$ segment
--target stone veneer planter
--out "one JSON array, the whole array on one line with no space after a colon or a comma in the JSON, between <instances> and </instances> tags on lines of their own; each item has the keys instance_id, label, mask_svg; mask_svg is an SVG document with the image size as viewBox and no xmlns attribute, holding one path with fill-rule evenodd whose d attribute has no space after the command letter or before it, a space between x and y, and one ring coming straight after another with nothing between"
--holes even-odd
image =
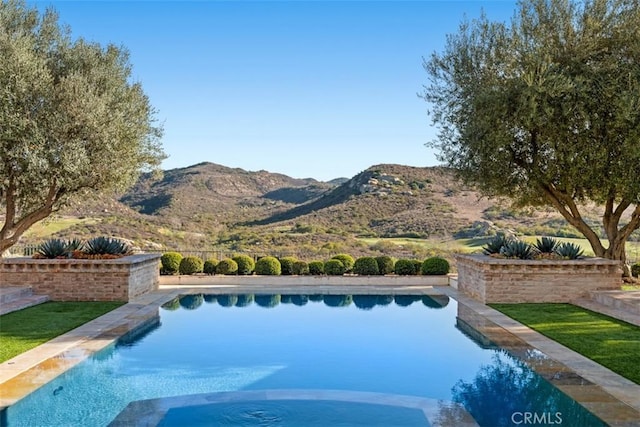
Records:
<instances>
[{"instance_id":1,"label":"stone veneer planter","mask_svg":"<svg viewBox=\"0 0 640 427\"><path fill-rule=\"evenodd\" d=\"M553 302L558 303L567 303L588 295L590 291L620 289L622 283L620 262L599 258L588 258L576 260L521 260L496 258L479 255L456 255L458 275L458 291L483 303Z\"/></svg>"},{"instance_id":2,"label":"stone veneer planter","mask_svg":"<svg viewBox=\"0 0 640 427\"><path fill-rule=\"evenodd\" d=\"M140 254L109 260L63 259L0 258L0 287L23 286L31 286L34 294L48 295L52 301L128 301L135 297L158 289L159 279L159 254Z\"/></svg>"}]
</instances>

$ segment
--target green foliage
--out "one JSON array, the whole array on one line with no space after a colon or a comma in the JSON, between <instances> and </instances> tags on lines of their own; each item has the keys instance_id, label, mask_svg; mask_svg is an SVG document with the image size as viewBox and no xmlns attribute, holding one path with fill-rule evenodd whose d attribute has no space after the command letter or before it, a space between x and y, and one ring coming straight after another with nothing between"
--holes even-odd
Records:
<instances>
[{"instance_id":1,"label":"green foliage","mask_svg":"<svg viewBox=\"0 0 640 427\"><path fill-rule=\"evenodd\" d=\"M235 260L228 258L224 258L226 259L221 260L216 267L216 273L226 275L234 275L238 273L238 265Z\"/></svg>"},{"instance_id":2,"label":"green foliage","mask_svg":"<svg viewBox=\"0 0 640 427\"><path fill-rule=\"evenodd\" d=\"M390 274L394 272L394 261L391 257L387 256L379 256L375 258L378 265L379 274L382 275Z\"/></svg>"},{"instance_id":3,"label":"green foliage","mask_svg":"<svg viewBox=\"0 0 640 427\"><path fill-rule=\"evenodd\" d=\"M338 259L329 259L324 265L324 270L325 274L330 275L342 275L346 273L346 269L343 263Z\"/></svg>"},{"instance_id":4,"label":"green foliage","mask_svg":"<svg viewBox=\"0 0 640 427\"><path fill-rule=\"evenodd\" d=\"M142 169L157 167L164 156L159 143L162 130L156 123L155 113L139 82L134 80L127 50L114 45L102 46L71 35L70 30L61 25L54 9L48 9L41 15L36 8L21 0L0 2L0 23L2 48L0 52L0 85L2 92L0 99L0 130L0 205L4 210L5 223L0 230L0 253L12 246L26 229L63 205L72 197L78 198L90 192L121 190L133 184Z\"/></svg>"},{"instance_id":5,"label":"green foliage","mask_svg":"<svg viewBox=\"0 0 640 427\"><path fill-rule=\"evenodd\" d=\"M513 240L506 243L502 248L500 254L507 258L513 258L526 260L533 259L535 255L535 251L532 245L526 242L517 240Z\"/></svg>"},{"instance_id":6,"label":"green foliage","mask_svg":"<svg viewBox=\"0 0 640 427\"><path fill-rule=\"evenodd\" d=\"M182 275L190 275L203 272L204 263L202 259L196 256L188 256L183 258L180 262L179 267L179 273Z\"/></svg>"},{"instance_id":7,"label":"green foliage","mask_svg":"<svg viewBox=\"0 0 640 427\"><path fill-rule=\"evenodd\" d=\"M640 263L636 263L631 266L631 270L632 276L637 278L640 277Z\"/></svg>"},{"instance_id":8,"label":"green foliage","mask_svg":"<svg viewBox=\"0 0 640 427\"><path fill-rule=\"evenodd\" d=\"M115 238L111 238L100 236L88 240L84 245L83 252L90 255L125 255L131 252L131 250L127 243Z\"/></svg>"},{"instance_id":9,"label":"green foliage","mask_svg":"<svg viewBox=\"0 0 640 427\"><path fill-rule=\"evenodd\" d=\"M279 259L281 267L281 274L284 275L290 275L294 274L293 271L293 264L297 261L299 261L294 257L283 257Z\"/></svg>"},{"instance_id":10,"label":"green foliage","mask_svg":"<svg viewBox=\"0 0 640 427\"><path fill-rule=\"evenodd\" d=\"M255 273L259 275L281 275L281 263L277 258L268 256L259 259L256 263L255 269Z\"/></svg>"},{"instance_id":11,"label":"green foliage","mask_svg":"<svg viewBox=\"0 0 640 427\"><path fill-rule=\"evenodd\" d=\"M422 264L423 262L419 260L415 259L412 259L411 261L413 266L414 272L413 274L415 275L419 275L421 272Z\"/></svg>"},{"instance_id":12,"label":"green foliage","mask_svg":"<svg viewBox=\"0 0 640 427\"><path fill-rule=\"evenodd\" d=\"M216 273L216 269L219 262L216 258L210 258L204 262L203 271L204 273L208 275L212 275Z\"/></svg>"},{"instance_id":13,"label":"green foliage","mask_svg":"<svg viewBox=\"0 0 640 427\"><path fill-rule=\"evenodd\" d=\"M572 260L572 259L576 259L583 255L583 251L580 246L573 243L567 242L563 242L558 245L555 249L555 253L559 255L560 257Z\"/></svg>"},{"instance_id":14,"label":"green foliage","mask_svg":"<svg viewBox=\"0 0 640 427\"><path fill-rule=\"evenodd\" d=\"M292 269L292 273L295 275L305 275L309 274L309 265L304 261L295 261L293 264Z\"/></svg>"},{"instance_id":15,"label":"green foliage","mask_svg":"<svg viewBox=\"0 0 640 427\"><path fill-rule=\"evenodd\" d=\"M400 259L396 261L394 268L394 273L397 275L415 275L417 274L413 260L405 259Z\"/></svg>"},{"instance_id":16,"label":"green foliage","mask_svg":"<svg viewBox=\"0 0 640 427\"><path fill-rule=\"evenodd\" d=\"M362 257L355 260L353 271L355 274L362 275L379 275L379 269L377 261L374 257Z\"/></svg>"},{"instance_id":17,"label":"green foliage","mask_svg":"<svg viewBox=\"0 0 640 427\"><path fill-rule=\"evenodd\" d=\"M84 242L79 239L76 238L66 241L66 248L68 253L72 253L74 251L82 251L84 247Z\"/></svg>"},{"instance_id":18,"label":"green foliage","mask_svg":"<svg viewBox=\"0 0 640 427\"><path fill-rule=\"evenodd\" d=\"M550 254L554 252L559 243L556 239L549 237L544 236L536 240L535 247L537 251L543 254Z\"/></svg>"},{"instance_id":19,"label":"green foliage","mask_svg":"<svg viewBox=\"0 0 640 427\"><path fill-rule=\"evenodd\" d=\"M449 262L445 259L440 257L432 257L427 259L423 262L421 267L421 271L423 275L444 275L448 274L450 270L450 266Z\"/></svg>"},{"instance_id":20,"label":"green foliage","mask_svg":"<svg viewBox=\"0 0 640 427\"><path fill-rule=\"evenodd\" d=\"M237 255L232 258L237 264L237 274L242 275L250 275L253 273L255 266L254 260L250 256L241 254L242 255Z\"/></svg>"},{"instance_id":21,"label":"green foliage","mask_svg":"<svg viewBox=\"0 0 640 427\"><path fill-rule=\"evenodd\" d=\"M486 243L483 247L483 253L487 255L495 254L499 254L504 246L509 241L504 234L498 234L493 238Z\"/></svg>"},{"instance_id":22,"label":"green foliage","mask_svg":"<svg viewBox=\"0 0 640 427\"><path fill-rule=\"evenodd\" d=\"M429 145L440 150L441 159L468 183L473 183L486 195L511 197L518 206L549 206L556 209L588 239L596 255L614 259L624 259L624 245L630 234L640 226L640 217L636 216L625 225L620 223L621 213L638 207L640 190L640 143L640 111L638 100L640 87L640 38L636 32L640 25L640 10L637 1L613 0L589 1L523 0L510 23L490 22L486 16L461 24L458 34L449 35L444 51L432 55L423 65L430 78L422 95L429 104L433 122L439 129L437 138ZM579 205L588 200L603 206L601 219L611 246L604 248L595 229L586 221Z\"/></svg>"},{"instance_id":23,"label":"green foliage","mask_svg":"<svg viewBox=\"0 0 640 427\"><path fill-rule=\"evenodd\" d=\"M332 259L341 261L345 269L345 273L349 273L352 271L355 261L353 257L351 255L342 253L344 254L338 254L332 257Z\"/></svg>"},{"instance_id":24,"label":"green foliage","mask_svg":"<svg viewBox=\"0 0 640 427\"><path fill-rule=\"evenodd\" d=\"M62 257L66 258L69 254L68 255L67 243L60 239L51 239L46 241L39 245L37 249L37 253L41 256L48 259L62 258Z\"/></svg>"},{"instance_id":25,"label":"green foliage","mask_svg":"<svg viewBox=\"0 0 640 427\"><path fill-rule=\"evenodd\" d=\"M175 252L168 252L161 255L162 274L174 274L178 273L180 264L183 258L182 254Z\"/></svg>"},{"instance_id":26,"label":"green foliage","mask_svg":"<svg viewBox=\"0 0 640 427\"><path fill-rule=\"evenodd\" d=\"M324 262L322 261L312 261L308 263L309 270L309 274L314 275L323 275L324 273Z\"/></svg>"}]
</instances>

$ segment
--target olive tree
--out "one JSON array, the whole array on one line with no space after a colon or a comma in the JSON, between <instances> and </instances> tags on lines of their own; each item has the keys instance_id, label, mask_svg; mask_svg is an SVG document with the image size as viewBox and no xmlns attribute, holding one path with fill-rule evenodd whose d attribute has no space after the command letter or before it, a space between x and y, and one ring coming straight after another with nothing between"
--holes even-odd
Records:
<instances>
[{"instance_id":1,"label":"olive tree","mask_svg":"<svg viewBox=\"0 0 640 427\"><path fill-rule=\"evenodd\" d=\"M159 141L162 130L156 123L155 114L140 84L132 81L128 54L125 49L111 45L105 47L81 39L72 39L69 29L59 24L57 14L50 9L41 14L21 1L11 0L0 2L0 128L0 219L4 220L0 233L0 254L16 243L21 235L33 224L49 216L71 198L109 191L119 191L134 183L140 171L156 168L164 157Z\"/></svg>"},{"instance_id":2,"label":"olive tree","mask_svg":"<svg viewBox=\"0 0 640 427\"><path fill-rule=\"evenodd\" d=\"M438 139L427 145L439 149L440 159L455 169L466 182L473 183L487 196L507 196L522 206L551 206L587 238L597 256L625 262L625 242L640 225L640 7L638 0L522 0L510 23L491 22L484 15L477 20L462 23L457 33L448 36L444 50L425 59L424 67L429 77L422 96L428 103L433 122L438 128ZM583 216L583 208L590 201L602 206L602 225L609 242L607 248Z\"/></svg>"}]
</instances>

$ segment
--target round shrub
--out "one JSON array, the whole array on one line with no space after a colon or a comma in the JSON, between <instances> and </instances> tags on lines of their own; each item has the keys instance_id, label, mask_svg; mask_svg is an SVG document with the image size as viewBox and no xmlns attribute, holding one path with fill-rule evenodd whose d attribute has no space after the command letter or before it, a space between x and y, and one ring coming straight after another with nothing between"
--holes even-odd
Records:
<instances>
[{"instance_id":1,"label":"round shrub","mask_svg":"<svg viewBox=\"0 0 640 427\"><path fill-rule=\"evenodd\" d=\"M421 271L423 275L445 275L449 273L450 269L449 263L446 259L439 257L432 257L425 260L422 264Z\"/></svg>"},{"instance_id":2,"label":"round shrub","mask_svg":"<svg viewBox=\"0 0 640 427\"><path fill-rule=\"evenodd\" d=\"M254 259L247 255L237 255L232 258L237 264L237 274L242 275L250 275L254 272L255 264Z\"/></svg>"},{"instance_id":3,"label":"round shrub","mask_svg":"<svg viewBox=\"0 0 640 427\"><path fill-rule=\"evenodd\" d=\"M311 261L308 265L309 270L309 274L314 275L323 275L324 273L324 262L322 261Z\"/></svg>"},{"instance_id":4,"label":"round shrub","mask_svg":"<svg viewBox=\"0 0 640 427\"><path fill-rule=\"evenodd\" d=\"M281 266L281 274L284 275L290 275L294 274L293 271L293 264L297 261L299 261L294 257L283 257L279 259Z\"/></svg>"},{"instance_id":5,"label":"round shrub","mask_svg":"<svg viewBox=\"0 0 640 427\"><path fill-rule=\"evenodd\" d=\"M631 266L631 273L633 277L639 278L640 276L640 263L636 263Z\"/></svg>"},{"instance_id":6,"label":"round shrub","mask_svg":"<svg viewBox=\"0 0 640 427\"><path fill-rule=\"evenodd\" d=\"M188 256L183 258L180 262L179 267L179 273L182 275L190 275L203 272L204 263L202 259L196 256Z\"/></svg>"},{"instance_id":7,"label":"round shrub","mask_svg":"<svg viewBox=\"0 0 640 427\"><path fill-rule=\"evenodd\" d=\"M395 262L394 271L396 275L415 275L416 273L413 260L405 259L401 259Z\"/></svg>"},{"instance_id":8,"label":"round shrub","mask_svg":"<svg viewBox=\"0 0 640 427\"><path fill-rule=\"evenodd\" d=\"M388 256L380 256L375 258L378 265L379 273L381 275L383 275L390 274L394 272L394 262L392 258Z\"/></svg>"},{"instance_id":9,"label":"round shrub","mask_svg":"<svg viewBox=\"0 0 640 427\"><path fill-rule=\"evenodd\" d=\"M361 257L356 260L353 267L353 273L360 275L378 275L379 271L378 264L375 258L371 257Z\"/></svg>"},{"instance_id":10,"label":"round shrub","mask_svg":"<svg viewBox=\"0 0 640 427\"><path fill-rule=\"evenodd\" d=\"M422 261L416 259L412 259L411 261L414 269L413 275L418 275L421 273Z\"/></svg>"},{"instance_id":11,"label":"round shrub","mask_svg":"<svg viewBox=\"0 0 640 427\"><path fill-rule=\"evenodd\" d=\"M281 264L279 260L274 257L268 256L259 259L256 263L255 268L255 273L259 275L281 275Z\"/></svg>"},{"instance_id":12,"label":"round shrub","mask_svg":"<svg viewBox=\"0 0 640 427\"><path fill-rule=\"evenodd\" d=\"M295 261L292 267L292 271L294 275L305 275L309 274L309 268L308 264L304 261Z\"/></svg>"},{"instance_id":13,"label":"round shrub","mask_svg":"<svg viewBox=\"0 0 640 427\"><path fill-rule=\"evenodd\" d=\"M345 273L348 273L352 271L355 261L353 257L351 255L347 254L340 254L333 256L332 259L341 261L345 269Z\"/></svg>"},{"instance_id":14,"label":"round shrub","mask_svg":"<svg viewBox=\"0 0 640 427\"><path fill-rule=\"evenodd\" d=\"M174 274L178 273L180 264L183 258L183 257L180 253L176 252L168 252L161 255L162 273L165 274Z\"/></svg>"},{"instance_id":15,"label":"round shrub","mask_svg":"<svg viewBox=\"0 0 640 427\"><path fill-rule=\"evenodd\" d=\"M207 260L204 263L203 271L205 274L212 275L216 273L216 268L219 262L216 258L211 258Z\"/></svg>"},{"instance_id":16,"label":"round shrub","mask_svg":"<svg viewBox=\"0 0 640 427\"><path fill-rule=\"evenodd\" d=\"M343 275L346 271L344 264L340 260L336 259L332 259L327 261L324 266L324 270L325 274L330 275Z\"/></svg>"},{"instance_id":17,"label":"round shrub","mask_svg":"<svg viewBox=\"0 0 640 427\"><path fill-rule=\"evenodd\" d=\"M237 274L238 270L238 264L234 260L229 258L225 258L219 262L216 268L216 274L232 275Z\"/></svg>"}]
</instances>

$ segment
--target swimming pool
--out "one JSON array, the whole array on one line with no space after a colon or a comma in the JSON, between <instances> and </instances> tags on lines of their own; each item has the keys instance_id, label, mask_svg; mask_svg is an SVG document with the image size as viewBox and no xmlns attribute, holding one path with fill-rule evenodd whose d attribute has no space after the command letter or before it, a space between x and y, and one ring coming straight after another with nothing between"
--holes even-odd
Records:
<instances>
[{"instance_id":1,"label":"swimming pool","mask_svg":"<svg viewBox=\"0 0 640 427\"><path fill-rule=\"evenodd\" d=\"M122 412L139 406L168 403L160 425L222 425L224 420L231 425L284 425L308 424L304 415L316 420L324 414L341 412L372 426L371 414L393 414L399 425L455 425L457 404L473 416L480 426L516 425L525 414L534 414L545 421L572 420L565 425L598 426L605 424L515 358L478 333L461 318L459 304L445 296L375 295L195 295L183 296L164 305L155 321L88 359L7 409L2 418L8 426L106 426ZM438 401L437 411L421 420L406 402L417 399L414 409ZM193 396L179 404L171 405L171 396ZM265 390L271 391L270 399L254 397ZM389 425L388 420L380 415L378 425ZM349 426L358 422L342 417Z\"/></svg>"}]
</instances>

